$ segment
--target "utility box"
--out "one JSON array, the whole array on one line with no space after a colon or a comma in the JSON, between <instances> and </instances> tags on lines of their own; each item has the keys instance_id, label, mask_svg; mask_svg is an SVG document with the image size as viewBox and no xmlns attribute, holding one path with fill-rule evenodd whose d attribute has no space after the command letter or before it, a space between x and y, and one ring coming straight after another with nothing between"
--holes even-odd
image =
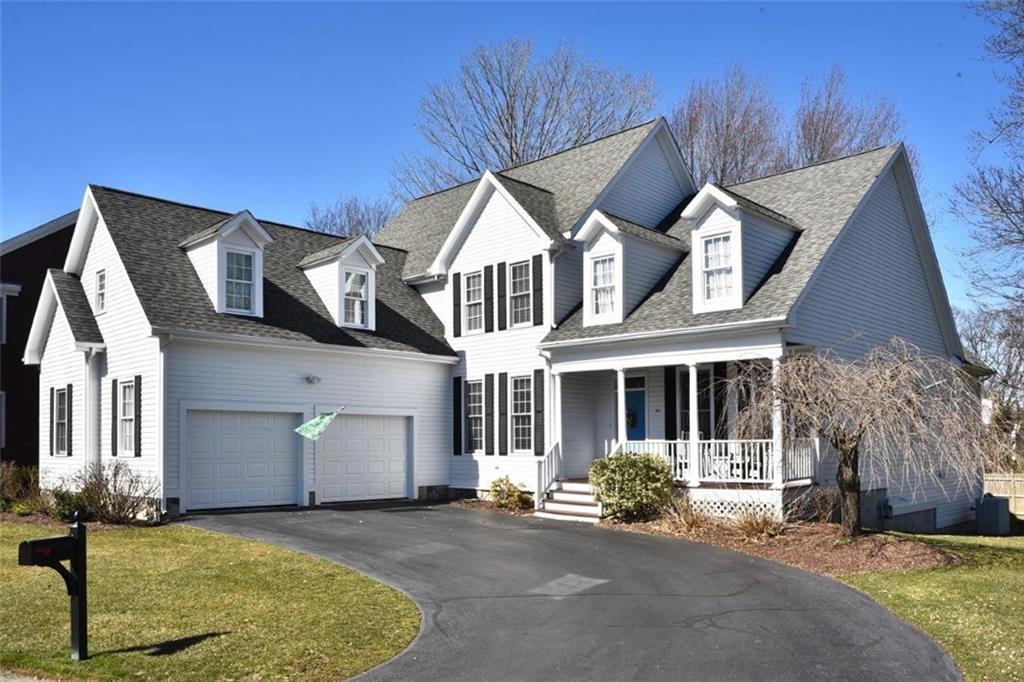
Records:
<instances>
[{"instance_id":1,"label":"utility box","mask_svg":"<svg viewBox=\"0 0 1024 682\"><path fill-rule=\"evenodd\" d=\"M977 531L980 535L995 536L1004 536L1009 534L1010 527L1009 504L1009 499L1004 497L997 497L990 494L986 494L976 501L976 509Z\"/></svg>"}]
</instances>

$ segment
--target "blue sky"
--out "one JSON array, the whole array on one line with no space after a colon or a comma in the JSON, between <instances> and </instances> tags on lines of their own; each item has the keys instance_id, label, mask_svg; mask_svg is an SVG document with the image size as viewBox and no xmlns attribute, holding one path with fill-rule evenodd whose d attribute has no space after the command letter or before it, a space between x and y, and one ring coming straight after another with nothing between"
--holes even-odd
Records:
<instances>
[{"instance_id":1,"label":"blue sky","mask_svg":"<svg viewBox=\"0 0 1024 682\"><path fill-rule=\"evenodd\" d=\"M515 36L532 38L542 51L568 39L586 55L630 70L651 72L660 87L663 111L673 105L692 78L719 73L733 60L768 76L785 103L795 105L803 78L836 62L844 63L853 88L894 99L906 122L907 140L918 148L940 262L953 303L963 303L967 287L960 277L956 251L965 241L967 232L945 213L946 195L968 168L967 137L1002 95L980 48L988 27L958 4L610 4L100 3L3 3L0 7L0 225L4 239L78 206L86 183L98 183L231 211L246 208L265 218L300 224L311 200L328 200L342 193L385 194L391 170L403 155L422 148L413 126L424 87L454 70L461 55L476 45Z\"/></svg>"}]
</instances>

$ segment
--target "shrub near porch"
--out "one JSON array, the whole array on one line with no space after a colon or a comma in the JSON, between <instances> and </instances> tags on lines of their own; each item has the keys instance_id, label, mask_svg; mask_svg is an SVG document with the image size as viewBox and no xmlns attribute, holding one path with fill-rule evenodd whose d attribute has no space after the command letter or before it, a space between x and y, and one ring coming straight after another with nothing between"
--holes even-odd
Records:
<instances>
[{"instance_id":1,"label":"shrub near porch","mask_svg":"<svg viewBox=\"0 0 1024 682\"><path fill-rule=\"evenodd\" d=\"M625 521L644 520L660 513L669 503L672 487L671 469L663 458L650 454L633 454L619 453L596 460L589 470L589 480L594 489L595 498L601 503L604 514Z\"/></svg>"},{"instance_id":2,"label":"shrub near porch","mask_svg":"<svg viewBox=\"0 0 1024 682\"><path fill-rule=\"evenodd\" d=\"M68 599L59 576L53 570L16 566L17 544L26 539L62 534L66 527L47 528L19 523L0 523L0 669L67 679L212 679L269 678L334 679L350 677L394 657L412 641L418 631L419 614L415 605L401 593L342 566L255 541L242 540L179 525L97 531L89 535L90 660L78 664L69 660Z\"/></svg>"}]
</instances>

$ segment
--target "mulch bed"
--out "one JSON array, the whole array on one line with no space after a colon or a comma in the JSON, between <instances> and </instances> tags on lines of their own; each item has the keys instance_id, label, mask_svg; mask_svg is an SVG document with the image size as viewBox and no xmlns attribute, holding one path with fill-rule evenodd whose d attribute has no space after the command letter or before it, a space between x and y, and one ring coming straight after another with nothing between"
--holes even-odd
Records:
<instances>
[{"instance_id":1,"label":"mulch bed","mask_svg":"<svg viewBox=\"0 0 1024 682\"><path fill-rule=\"evenodd\" d=\"M602 520L600 526L613 529L682 538L718 546L794 566L827 576L838 576L872 571L904 571L951 565L960 562L959 557L919 541L885 533L870 533L854 538L843 538L838 524L804 522L787 524L782 534L757 541L746 540L729 522L713 520L698 529L687 530L669 516L650 521L626 524L609 519Z\"/></svg>"},{"instance_id":2,"label":"mulch bed","mask_svg":"<svg viewBox=\"0 0 1024 682\"><path fill-rule=\"evenodd\" d=\"M500 507L488 500L472 498L454 500L452 504L462 507L472 509L518 516L529 516L533 514L534 510L532 506L520 509L509 509Z\"/></svg>"},{"instance_id":3,"label":"mulch bed","mask_svg":"<svg viewBox=\"0 0 1024 682\"><path fill-rule=\"evenodd\" d=\"M21 515L9 512L0 512L0 522L34 525L44 528L59 530L66 532L70 524L42 513L35 512L25 515ZM127 528L128 526L90 521L86 523L88 531L97 531L120 530Z\"/></svg>"}]
</instances>

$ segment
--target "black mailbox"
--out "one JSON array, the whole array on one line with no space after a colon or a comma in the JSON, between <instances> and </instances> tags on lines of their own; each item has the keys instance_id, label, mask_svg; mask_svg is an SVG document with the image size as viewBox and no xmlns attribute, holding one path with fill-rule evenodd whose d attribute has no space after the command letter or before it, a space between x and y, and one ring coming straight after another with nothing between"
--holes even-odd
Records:
<instances>
[{"instance_id":1,"label":"black mailbox","mask_svg":"<svg viewBox=\"0 0 1024 682\"><path fill-rule=\"evenodd\" d=\"M67 536L24 541L20 543L18 553L18 564L24 566L39 566L51 568L59 573L64 580L70 600L71 620L71 647L73 660L84 660L88 657L87 634L86 526L79 521L76 513L75 522L71 525ZM70 570L63 565L62 561L69 561Z\"/></svg>"}]
</instances>

